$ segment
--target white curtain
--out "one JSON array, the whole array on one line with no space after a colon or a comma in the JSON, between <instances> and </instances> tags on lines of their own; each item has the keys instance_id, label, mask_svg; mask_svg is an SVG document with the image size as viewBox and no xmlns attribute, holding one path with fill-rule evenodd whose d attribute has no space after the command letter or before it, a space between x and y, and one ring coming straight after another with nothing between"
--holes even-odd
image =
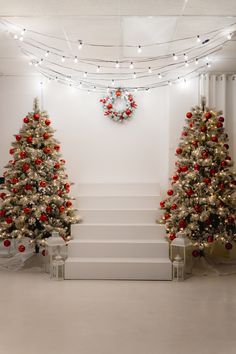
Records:
<instances>
[{"instance_id":1,"label":"white curtain","mask_svg":"<svg viewBox=\"0 0 236 354\"><path fill-rule=\"evenodd\" d=\"M206 97L206 103L208 107L214 108L217 110L222 110L225 118L225 127L229 137L230 152L232 157L235 162L236 160L236 74L204 74L200 76L199 81L199 94Z\"/></svg>"}]
</instances>

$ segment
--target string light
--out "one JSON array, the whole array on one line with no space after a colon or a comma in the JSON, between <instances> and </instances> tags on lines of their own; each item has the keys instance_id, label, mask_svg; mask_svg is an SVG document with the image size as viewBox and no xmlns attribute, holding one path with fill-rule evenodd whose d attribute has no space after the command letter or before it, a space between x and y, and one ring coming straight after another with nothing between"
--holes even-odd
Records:
<instances>
[{"instance_id":1,"label":"string light","mask_svg":"<svg viewBox=\"0 0 236 354\"><path fill-rule=\"evenodd\" d=\"M230 34L227 34L227 39L230 40L232 39L232 33L228 33Z\"/></svg>"},{"instance_id":2,"label":"string light","mask_svg":"<svg viewBox=\"0 0 236 354\"><path fill-rule=\"evenodd\" d=\"M196 58L195 63L197 66L199 63L198 58Z\"/></svg>"},{"instance_id":3,"label":"string light","mask_svg":"<svg viewBox=\"0 0 236 354\"><path fill-rule=\"evenodd\" d=\"M81 50L83 46L83 42L80 40L79 39L78 49Z\"/></svg>"},{"instance_id":4,"label":"string light","mask_svg":"<svg viewBox=\"0 0 236 354\"><path fill-rule=\"evenodd\" d=\"M74 58L74 63L78 63L78 57L76 55Z\"/></svg>"},{"instance_id":5,"label":"string light","mask_svg":"<svg viewBox=\"0 0 236 354\"><path fill-rule=\"evenodd\" d=\"M173 54L173 58L175 61L179 59L178 58L176 54L174 52Z\"/></svg>"},{"instance_id":6,"label":"string light","mask_svg":"<svg viewBox=\"0 0 236 354\"><path fill-rule=\"evenodd\" d=\"M142 49L140 45L139 44L137 52L140 54L142 51Z\"/></svg>"},{"instance_id":7,"label":"string light","mask_svg":"<svg viewBox=\"0 0 236 354\"><path fill-rule=\"evenodd\" d=\"M211 67L211 63L208 63L206 64L209 69Z\"/></svg>"},{"instance_id":8,"label":"string light","mask_svg":"<svg viewBox=\"0 0 236 354\"><path fill-rule=\"evenodd\" d=\"M189 65L188 61L185 61L185 67L188 67Z\"/></svg>"},{"instance_id":9,"label":"string light","mask_svg":"<svg viewBox=\"0 0 236 354\"><path fill-rule=\"evenodd\" d=\"M83 75L84 78L88 77L87 76L87 72L84 72Z\"/></svg>"},{"instance_id":10,"label":"string light","mask_svg":"<svg viewBox=\"0 0 236 354\"><path fill-rule=\"evenodd\" d=\"M25 38L21 35L19 39L21 41L25 40L23 39Z\"/></svg>"},{"instance_id":11,"label":"string light","mask_svg":"<svg viewBox=\"0 0 236 354\"><path fill-rule=\"evenodd\" d=\"M79 83L79 87L81 90L82 86L82 82Z\"/></svg>"},{"instance_id":12,"label":"string light","mask_svg":"<svg viewBox=\"0 0 236 354\"><path fill-rule=\"evenodd\" d=\"M46 58L49 56L49 51L47 50L44 55Z\"/></svg>"},{"instance_id":13,"label":"string light","mask_svg":"<svg viewBox=\"0 0 236 354\"><path fill-rule=\"evenodd\" d=\"M97 66L96 72L99 73L100 71L100 66Z\"/></svg>"},{"instance_id":14,"label":"string light","mask_svg":"<svg viewBox=\"0 0 236 354\"><path fill-rule=\"evenodd\" d=\"M197 43L200 43L201 41L200 37L201 36L197 35L197 40L196 38Z\"/></svg>"},{"instance_id":15,"label":"string light","mask_svg":"<svg viewBox=\"0 0 236 354\"><path fill-rule=\"evenodd\" d=\"M115 86L115 82L113 78L112 82L112 86Z\"/></svg>"},{"instance_id":16,"label":"string light","mask_svg":"<svg viewBox=\"0 0 236 354\"><path fill-rule=\"evenodd\" d=\"M172 82L170 81L168 81L168 85L171 86L172 86Z\"/></svg>"},{"instance_id":17,"label":"string light","mask_svg":"<svg viewBox=\"0 0 236 354\"><path fill-rule=\"evenodd\" d=\"M18 35L16 34L14 34L14 39L17 40L18 39Z\"/></svg>"},{"instance_id":18,"label":"string light","mask_svg":"<svg viewBox=\"0 0 236 354\"><path fill-rule=\"evenodd\" d=\"M63 64L65 61L65 56L62 56L61 61Z\"/></svg>"},{"instance_id":19,"label":"string light","mask_svg":"<svg viewBox=\"0 0 236 354\"><path fill-rule=\"evenodd\" d=\"M96 90L96 86L94 86L93 89L94 92Z\"/></svg>"},{"instance_id":20,"label":"string light","mask_svg":"<svg viewBox=\"0 0 236 354\"><path fill-rule=\"evenodd\" d=\"M120 66L119 62L117 61L116 60L115 67L116 68L118 69Z\"/></svg>"},{"instance_id":21,"label":"string light","mask_svg":"<svg viewBox=\"0 0 236 354\"><path fill-rule=\"evenodd\" d=\"M132 69L134 68L133 62L131 62L129 68Z\"/></svg>"},{"instance_id":22,"label":"string light","mask_svg":"<svg viewBox=\"0 0 236 354\"><path fill-rule=\"evenodd\" d=\"M162 77L162 76L159 72L158 77L160 80Z\"/></svg>"},{"instance_id":23,"label":"string light","mask_svg":"<svg viewBox=\"0 0 236 354\"><path fill-rule=\"evenodd\" d=\"M33 64L31 60L29 63L29 66L32 66Z\"/></svg>"},{"instance_id":24,"label":"string light","mask_svg":"<svg viewBox=\"0 0 236 354\"><path fill-rule=\"evenodd\" d=\"M134 71L133 76L133 78L136 79L136 73Z\"/></svg>"},{"instance_id":25,"label":"string light","mask_svg":"<svg viewBox=\"0 0 236 354\"><path fill-rule=\"evenodd\" d=\"M148 72L150 75L152 72L152 71L151 67L149 67Z\"/></svg>"},{"instance_id":26,"label":"string light","mask_svg":"<svg viewBox=\"0 0 236 354\"><path fill-rule=\"evenodd\" d=\"M188 55L184 54L184 59L187 60L188 60Z\"/></svg>"},{"instance_id":27,"label":"string light","mask_svg":"<svg viewBox=\"0 0 236 354\"><path fill-rule=\"evenodd\" d=\"M26 29L23 29L21 32L21 34L23 37L26 31Z\"/></svg>"}]
</instances>

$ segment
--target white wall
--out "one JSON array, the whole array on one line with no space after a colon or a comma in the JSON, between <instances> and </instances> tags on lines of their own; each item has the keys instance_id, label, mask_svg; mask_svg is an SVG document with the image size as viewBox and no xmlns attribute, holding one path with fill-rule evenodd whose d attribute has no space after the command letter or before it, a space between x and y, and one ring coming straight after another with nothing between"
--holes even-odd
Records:
<instances>
[{"instance_id":1,"label":"white wall","mask_svg":"<svg viewBox=\"0 0 236 354\"><path fill-rule=\"evenodd\" d=\"M168 173L172 169L175 147L178 142L184 121L185 113L193 105L198 104L198 79L193 79L184 87L177 85L155 89L148 93L139 93L135 95L138 106L134 119L123 125L116 124L103 115L99 94L82 92L56 83L51 83L43 89L43 97L40 92L39 78L35 77L22 78L10 77L0 79L0 117L1 121L0 160L1 175L4 166L9 159L9 152L10 144L14 140L13 135L17 133L22 123L22 119L28 111L32 111L32 101L35 96L41 97L44 107L49 113L56 131L55 137L61 142L63 155L67 162L66 166L71 180L77 182L159 182L164 189L168 184Z\"/></svg>"}]
</instances>

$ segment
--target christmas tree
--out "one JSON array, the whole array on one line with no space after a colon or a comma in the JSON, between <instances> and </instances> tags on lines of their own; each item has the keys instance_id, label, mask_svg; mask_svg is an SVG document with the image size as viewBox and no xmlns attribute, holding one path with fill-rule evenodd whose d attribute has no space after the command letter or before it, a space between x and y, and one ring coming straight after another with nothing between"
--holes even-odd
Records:
<instances>
[{"instance_id":1,"label":"christmas tree","mask_svg":"<svg viewBox=\"0 0 236 354\"><path fill-rule=\"evenodd\" d=\"M23 119L23 125L19 133L15 135L15 139L9 152L12 156L12 160L8 162L4 176L5 180L4 187L6 191L0 194L2 201L0 212L0 237L5 240L4 243L6 247L10 245L9 238L18 238L27 237L31 239L30 243L35 243L37 248L45 243L45 239L51 236L51 231L57 231L67 242L70 238L70 225L79 221L72 204L69 194L71 185L68 181L68 177L65 171L65 160L61 159L60 146L57 140L53 137L54 131L51 126L51 122L46 112L40 112L38 101L39 100L35 99L33 112L28 113Z\"/></svg>"},{"instance_id":2,"label":"christmas tree","mask_svg":"<svg viewBox=\"0 0 236 354\"><path fill-rule=\"evenodd\" d=\"M178 158L176 162L176 170L172 178L171 188L167 192L167 198L159 203L164 212L161 222L165 224L167 234L169 239L173 240L178 232L182 230L193 242L196 248L193 252L193 256L204 255L204 250L206 246L212 245L214 241L218 240L223 243L228 250L233 248L233 244L236 240L235 203L233 196L236 186L236 180L235 173L231 171L232 162L229 153L228 136L224 130L222 112L217 112L211 109L205 109L204 102L202 107L196 107L186 114L186 124L183 130L179 145L176 150L176 154Z\"/></svg>"}]
</instances>

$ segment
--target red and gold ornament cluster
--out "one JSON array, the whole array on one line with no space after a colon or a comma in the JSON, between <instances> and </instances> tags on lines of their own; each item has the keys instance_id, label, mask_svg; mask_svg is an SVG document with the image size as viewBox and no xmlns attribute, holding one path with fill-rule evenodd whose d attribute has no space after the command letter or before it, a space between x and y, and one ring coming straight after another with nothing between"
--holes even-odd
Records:
<instances>
[{"instance_id":1,"label":"red and gold ornament cluster","mask_svg":"<svg viewBox=\"0 0 236 354\"><path fill-rule=\"evenodd\" d=\"M113 121L118 122L122 122L131 118L134 112L134 111L137 107L137 105L131 93L129 93L122 89L118 89L116 90L111 90L108 95L107 97L100 99L100 101L103 105L104 113L104 115L112 119ZM123 110L115 110L114 106L116 105L117 100L123 100L125 104L124 106L125 106Z\"/></svg>"}]
</instances>

